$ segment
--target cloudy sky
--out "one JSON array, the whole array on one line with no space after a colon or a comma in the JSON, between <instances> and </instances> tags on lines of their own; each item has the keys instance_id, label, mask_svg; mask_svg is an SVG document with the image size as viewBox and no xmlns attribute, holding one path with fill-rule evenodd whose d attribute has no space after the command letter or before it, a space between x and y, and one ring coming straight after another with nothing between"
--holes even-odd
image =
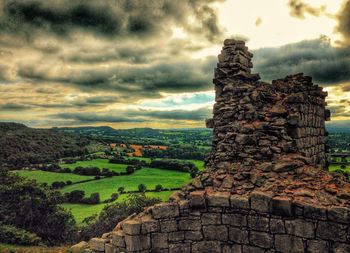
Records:
<instances>
[{"instance_id":1,"label":"cloudy sky","mask_svg":"<svg viewBox=\"0 0 350 253\"><path fill-rule=\"evenodd\" d=\"M338 0L179 0L32 0L0 0L0 120L21 122L34 127L95 125L107 125L117 128L142 127L169 128L204 127L204 119L210 117L214 98L212 79L217 56L225 38L240 38L247 41L247 45L254 54L254 72L259 74L265 82L291 74L301 72L313 76L314 82L323 86L329 93L328 104L333 114L332 121L343 123L350 119L350 1Z\"/></svg>"}]
</instances>

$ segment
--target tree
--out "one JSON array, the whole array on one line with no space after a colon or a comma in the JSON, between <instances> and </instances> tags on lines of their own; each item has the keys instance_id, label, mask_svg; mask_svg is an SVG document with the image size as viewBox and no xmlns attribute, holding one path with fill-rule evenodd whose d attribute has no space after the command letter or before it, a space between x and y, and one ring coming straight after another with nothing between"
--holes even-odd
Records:
<instances>
[{"instance_id":1,"label":"tree","mask_svg":"<svg viewBox=\"0 0 350 253\"><path fill-rule=\"evenodd\" d=\"M138 187L139 192L145 192L147 188L146 187L144 184L139 184Z\"/></svg>"},{"instance_id":2,"label":"tree","mask_svg":"<svg viewBox=\"0 0 350 253\"><path fill-rule=\"evenodd\" d=\"M158 193L159 192L163 190L163 186L159 184L157 185L156 185L155 189Z\"/></svg>"},{"instance_id":3,"label":"tree","mask_svg":"<svg viewBox=\"0 0 350 253\"><path fill-rule=\"evenodd\" d=\"M74 217L70 213L58 205L64 200L62 196L58 191L54 191L49 188L41 186L34 181L26 180L13 173L0 169L0 219L2 224L10 225L37 235L46 243L51 245L69 242L73 240L76 230Z\"/></svg>"},{"instance_id":4,"label":"tree","mask_svg":"<svg viewBox=\"0 0 350 253\"><path fill-rule=\"evenodd\" d=\"M118 188L118 192L121 194L125 192L125 187L122 186Z\"/></svg>"},{"instance_id":5,"label":"tree","mask_svg":"<svg viewBox=\"0 0 350 253\"><path fill-rule=\"evenodd\" d=\"M71 203L80 203L84 197L85 196L85 192L81 190L75 190L69 193L68 194L67 199L68 197L67 201Z\"/></svg>"},{"instance_id":6,"label":"tree","mask_svg":"<svg viewBox=\"0 0 350 253\"><path fill-rule=\"evenodd\" d=\"M340 167L341 169L345 169L347 167L345 165L341 165Z\"/></svg>"},{"instance_id":7,"label":"tree","mask_svg":"<svg viewBox=\"0 0 350 253\"><path fill-rule=\"evenodd\" d=\"M131 174L134 173L135 169L133 166L127 166L126 171L127 174Z\"/></svg>"}]
</instances>

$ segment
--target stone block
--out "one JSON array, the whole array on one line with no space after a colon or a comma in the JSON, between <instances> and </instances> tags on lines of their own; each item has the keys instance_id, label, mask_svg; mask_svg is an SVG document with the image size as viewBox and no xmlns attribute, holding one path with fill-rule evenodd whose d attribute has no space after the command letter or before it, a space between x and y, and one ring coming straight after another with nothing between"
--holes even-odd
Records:
<instances>
[{"instance_id":1,"label":"stone block","mask_svg":"<svg viewBox=\"0 0 350 253\"><path fill-rule=\"evenodd\" d=\"M110 243L106 243L105 246L105 253L118 253L117 250L117 248L111 244Z\"/></svg>"},{"instance_id":2,"label":"stone block","mask_svg":"<svg viewBox=\"0 0 350 253\"><path fill-rule=\"evenodd\" d=\"M287 234L293 235L306 238L315 238L315 224L311 222L306 221L302 219L296 219L294 220L287 220L285 221L285 225L287 232Z\"/></svg>"},{"instance_id":3,"label":"stone block","mask_svg":"<svg viewBox=\"0 0 350 253\"><path fill-rule=\"evenodd\" d=\"M201 231L185 231L185 239L188 240L195 241L199 241L203 239L203 236Z\"/></svg>"},{"instance_id":4,"label":"stone block","mask_svg":"<svg viewBox=\"0 0 350 253\"><path fill-rule=\"evenodd\" d=\"M185 234L184 231L178 231L176 232L171 232L168 234L168 238L170 242L176 242L183 241L185 237L184 234Z\"/></svg>"},{"instance_id":5,"label":"stone block","mask_svg":"<svg viewBox=\"0 0 350 253\"><path fill-rule=\"evenodd\" d=\"M273 245L273 236L267 233L261 232L250 231L249 236L249 242L253 245L257 246L261 248L270 249Z\"/></svg>"},{"instance_id":6,"label":"stone block","mask_svg":"<svg viewBox=\"0 0 350 253\"><path fill-rule=\"evenodd\" d=\"M196 231L201 230L201 221L199 220L195 220L188 219L184 220L180 220L179 223L179 230L186 231L190 230L192 231Z\"/></svg>"},{"instance_id":7,"label":"stone block","mask_svg":"<svg viewBox=\"0 0 350 253\"><path fill-rule=\"evenodd\" d=\"M303 240L301 238L289 235L275 235L275 248L278 252L291 253L304 253L306 252L304 246Z\"/></svg>"},{"instance_id":8,"label":"stone block","mask_svg":"<svg viewBox=\"0 0 350 253\"><path fill-rule=\"evenodd\" d=\"M307 252L310 253L328 253L329 251L329 247L327 242L326 241L316 240L311 240L307 241Z\"/></svg>"},{"instance_id":9,"label":"stone block","mask_svg":"<svg viewBox=\"0 0 350 253\"><path fill-rule=\"evenodd\" d=\"M161 232L171 232L176 231L178 230L177 221L175 220L162 220L164 221L160 221L160 228Z\"/></svg>"},{"instance_id":10,"label":"stone block","mask_svg":"<svg viewBox=\"0 0 350 253\"><path fill-rule=\"evenodd\" d=\"M226 253L242 253L242 246L240 245L235 244L233 245L227 245L223 246L223 251L221 252Z\"/></svg>"},{"instance_id":11,"label":"stone block","mask_svg":"<svg viewBox=\"0 0 350 253\"><path fill-rule=\"evenodd\" d=\"M319 221L316 232L316 236L319 238L326 240L331 240L337 242L345 242L347 237L347 235L346 226L336 223L333 222Z\"/></svg>"},{"instance_id":12,"label":"stone block","mask_svg":"<svg viewBox=\"0 0 350 253\"><path fill-rule=\"evenodd\" d=\"M228 241L228 230L226 226L222 225L214 226L216 225L209 225L207 226L203 226L203 234L205 239L208 240Z\"/></svg>"},{"instance_id":13,"label":"stone block","mask_svg":"<svg viewBox=\"0 0 350 253\"><path fill-rule=\"evenodd\" d=\"M123 248L125 247L125 238L123 232L121 230L117 230L117 231L112 232L112 245Z\"/></svg>"},{"instance_id":14,"label":"stone block","mask_svg":"<svg viewBox=\"0 0 350 253\"><path fill-rule=\"evenodd\" d=\"M126 220L126 221L122 223L122 228L124 233L126 234L133 235L137 235L141 233L141 222L137 220L132 220L132 219L130 220Z\"/></svg>"},{"instance_id":15,"label":"stone block","mask_svg":"<svg viewBox=\"0 0 350 253\"><path fill-rule=\"evenodd\" d=\"M242 209L249 209L249 201L248 197L239 195L231 195L230 198L231 207L233 208Z\"/></svg>"},{"instance_id":16,"label":"stone block","mask_svg":"<svg viewBox=\"0 0 350 253\"><path fill-rule=\"evenodd\" d=\"M72 253L79 253L88 248L89 246L89 244L87 242L83 241L80 242L72 246L70 249Z\"/></svg>"},{"instance_id":17,"label":"stone block","mask_svg":"<svg viewBox=\"0 0 350 253\"><path fill-rule=\"evenodd\" d=\"M247 219L245 215L232 213L233 214L230 213L226 214L222 214L222 220L223 224L225 224L239 227L246 226L247 226Z\"/></svg>"},{"instance_id":18,"label":"stone block","mask_svg":"<svg viewBox=\"0 0 350 253\"><path fill-rule=\"evenodd\" d=\"M244 230L243 230L239 228L230 227L229 230L229 240L235 243L246 244L250 243L249 242L249 236L248 231Z\"/></svg>"},{"instance_id":19,"label":"stone block","mask_svg":"<svg viewBox=\"0 0 350 253\"><path fill-rule=\"evenodd\" d=\"M272 198L272 205L271 203L272 208L272 212L277 215L284 216L292 216L292 202L291 198L287 197L277 196Z\"/></svg>"},{"instance_id":20,"label":"stone block","mask_svg":"<svg viewBox=\"0 0 350 253\"><path fill-rule=\"evenodd\" d=\"M152 232L156 232L160 230L160 226L157 220L149 219L142 221L141 232L143 234L151 233Z\"/></svg>"},{"instance_id":21,"label":"stone block","mask_svg":"<svg viewBox=\"0 0 350 253\"><path fill-rule=\"evenodd\" d=\"M342 223L349 224L350 222L350 209L346 207L332 207L328 209L328 216L329 220Z\"/></svg>"},{"instance_id":22,"label":"stone block","mask_svg":"<svg viewBox=\"0 0 350 253\"><path fill-rule=\"evenodd\" d=\"M153 233L151 237L152 237L152 248L156 248L156 249L160 248L160 249L164 248L168 248L168 234L166 233Z\"/></svg>"},{"instance_id":23,"label":"stone block","mask_svg":"<svg viewBox=\"0 0 350 253\"><path fill-rule=\"evenodd\" d=\"M270 232L274 234L284 234L285 232L285 228L284 221L280 219L276 219L272 218L270 220Z\"/></svg>"},{"instance_id":24,"label":"stone block","mask_svg":"<svg viewBox=\"0 0 350 253\"><path fill-rule=\"evenodd\" d=\"M200 241L202 242L194 243L192 246L192 253L205 253L203 252L210 253L221 253L221 247L220 242L216 241Z\"/></svg>"},{"instance_id":25,"label":"stone block","mask_svg":"<svg viewBox=\"0 0 350 253\"><path fill-rule=\"evenodd\" d=\"M334 253L349 253L350 251L350 244L336 243L335 242L333 249Z\"/></svg>"},{"instance_id":26,"label":"stone block","mask_svg":"<svg viewBox=\"0 0 350 253\"><path fill-rule=\"evenodd\" d=\"M209 192L208 194L207 192L208 205L210 206L217 207L215 206L225 207L229 207L230 205L229 198L230 200L230 193L228 192Z\"/></svg>"},{"instance_id":27,"label":"stone block","mask_svg":"<svg viewBox=\"0 0 350 253\"><path fill-rule=\"evenodd\" d=\"M150 236L142 235L125 235L125 237L126 249L130 251L134 251L149 250L151 245L150 238Z\"/></svg>"},{"instance_id":28,"label":"stone block","mask_svg":"<svg viewBox=\"0 0 350 253\"><path fill-rule=\"evenodd\" d=\"M243 245L242 248L242 250L243 248L242 253L265 253L265 250L261 248L253 246Z\"/></svg>"},{"instance_id":29,"label":"stone block","mask_svg":"<svg viewBox=\"0 0 350 253\"><path fill-rule=\"evenodd\" d=\"M269 232L269 218L255 215L249 215L248 218L248 227L253 230L268 232Z\"/></svg>"},{"instance_id":30,"label":"stone block","mask_svg":"<svg viewBox=\"0 0 350 253\"><path fill-rule=\"evenodd\" d=\"M304 217L315 219L326 220L327 218L327 210L325 207L309 203L303 203L303 209L304 209L303 213Z\"/></svg>"},{"instance_id":31,"label":"stone block","mask_svg":"<svg viewBox=\"0 0 350 253\"><path fill-rule=\"evenodd\" d=\"M264 192L255 191L251 193L250 196L249 201L250 199L250 205L251 209L256 210L254 211L262 212L266 213L270 211L272 195L268 193Z\"/></svg>"},{"instance_id":32,"label":"stone block","mask_svg":"<svg viewBox=\"0 0 350 253\"><path fill-rule=\"evenodd\" d=\"M191 248L190 243L180 243L182 244L178 243L180 244L170 244L169 247L169 253L191 253Z\"/></svg>"},{"instance_id":33,"label":"stone block","mask_svg":"<svg viewBox=\"0 0 350 253\"><path fill-rule=\"evenodd\" d=\"M97 238L93 238L89 240L89 245L92 250L99 252L104 252L105 250L105 243L108 241L105 239Z\"/></svg>"},{"instance_id":34,"label":"stone block","mask_svg":"<svg viewBox=\"0 0 350 253\"><path fill-rule=\"evenodd\" d=\"M189 198L189 204L191 207L198 208L204 208L206 205L205 196L205 192L203 191L193 191L195 192L191 192Z\"/></svg>"},{"instance_id":35,"label":"stone block","mask_svg":"<svg viewBox=\"0 0 350 253\"><path fill-rule=\"evenodd\" d=\"M180 216L179 215L179 208L177 204L173 203L161 203L163 204L159 204L152 207L152 214L155 219L171 218Z\"/></svg>"},{"instance_id":36,"label":"stone block","mask_svg":"<svg viewBox=\"0 0 350 253\"><path fill-rule=\"evenodd\" d=\"M221 224L221 213L203 213L201 217L202 226L203 225L217 225Z\"/></svg>"}]
</instances>

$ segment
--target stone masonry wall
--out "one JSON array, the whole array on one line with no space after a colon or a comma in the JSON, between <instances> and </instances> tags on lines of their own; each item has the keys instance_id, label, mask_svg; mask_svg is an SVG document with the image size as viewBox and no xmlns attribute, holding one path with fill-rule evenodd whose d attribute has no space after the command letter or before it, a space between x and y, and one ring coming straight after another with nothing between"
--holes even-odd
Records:
<instances>
[{"instance_id":1,"label":"stone masonry wall","mask_svg":"<svg viewBox=\"0 0 350 253\"><path fill-rule=\"evenodd\" d=\"M299 74L276 80L270 84L259 81L259 76L251 73L252 64L251 59L252 55L242 41L226 40L215 72L215 80L216 102L213 109L213 118L206 121L207 126L213 128L213 144L212 151L206 162L206 169L188 185L172 195L169 202L153 206L139 214L135 214L118 224L112 232L104 234L101 238L92 238L88 243L82 242L72 247L73 252L82 249L86 252L126 253L144 253L149 252L172 253L262 253L272 252L350 253L350 185L341 174L332 174L325 170L325 137L324 121L329 118L329 111L325 110L325 98L327 94L317 85L313 85L310 77Z\"/></svg>"}]
</instances>

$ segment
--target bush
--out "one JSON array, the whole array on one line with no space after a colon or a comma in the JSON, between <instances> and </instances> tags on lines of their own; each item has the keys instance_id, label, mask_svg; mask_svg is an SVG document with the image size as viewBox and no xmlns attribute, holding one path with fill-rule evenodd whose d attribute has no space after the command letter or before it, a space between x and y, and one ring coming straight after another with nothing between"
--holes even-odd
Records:
<instances>
[{"instance_id":1,"label":"bush","mask_svg":"<svg viewBox=\"0 0 350 253\"><path fill-rule=\"evenodd\" d=\"M125 192L125 187L122 186L118 188L118 192L121 194Z\"/></svg>"},{"instance_id":2,"label":"bush","mask_svg":"<svg viewBox=\"0 0 350 253\"><path fill-rule=\"evenodd\" d=\"M74 183L70 180L68 180L67 182L66 180L66 185L72 185Z\"/></svg>"},{"instance_id":3,"label":"bush","mask_svg":"<svg viewBox=\"0 0 350 253\"><path fill-rule=\"evenodd\" d=\"M86 198L82 199L81 203L88 204L99 204L100 202L100 197L99 193L92 193L89 198Z\"/></svg>"},{"instance_id":4,"label":"bush","mask_svg":"<svg viewBox=\"0 0 350 253\"><path fill-rule=\"evenodd\" d=\"M53 187L51 188L58 189L62 188L67 184L64 182L60 182L57 181L53 182L51 186Z\"/></svg>"},{"instance_id":5,"label":"bush","mask_svg":"<svg viewBox=\"0 0 350 253\"><path fill-rule=\"evenodd\" d=\"M81 190L75 190L69 193L66 193L66 201L70 203L80 203L84 197L85 196L85 192Z\"/></svg>"},{"instance_id":6,"label":"bush","mask_svg":"<svg viewBox=\"0 0 350 253\"><path fill-rule=\"evenodd\" d=\"M81 231L79 240L88 240L93 237L99 236L104 233L111 231L115 227L115 223L116 224L129 216L134 213L138 213L144 210L145 207L151 206L155 204L160 202L161 200L157 198L151 198L147 197L143 194L130 194L125 201L110 204L105 206L98 217L95 215L87 218L82 222L86 224Z\"/></svg>"},{"instance_id":7,"label":"bush","mask_svg":"<svg viewBox=\"0 0 350 253\"><path fill-rule=\"evenodd\" d=\"M28 231L21 229L11 225L0 225L0 241L3 243L13 244L20 245L37 245L41 242L41 238L36 235L36 234L28 232Z\"/></svg>"},{"instance_id":8,"label":"bush","mask_svg":"<svg viewBox=\"0 0 350 253\"><path fill-rule=\"evenodd\" d=\"M146 187L144 184L140 184L139 186L138 184L138 188L139 192L145 192L147 188Z\"/></svg>"},{"instance_id":9,"label":"bush","mask_svg":"<svg viewBox=\"0 0 350 253\"><path fill-rule=\"evenodd\" d=\"M158 193L159 192L163 190L163 186L159 184L157 185L156 185L155 189Z\"/></svg>"},{"instance_id":10,"label":"bush","mask_svg":"<svg viewBox=\"0 0 350 253\"><path fill-rule=\"evenodd\" d=\"M135 167L133 166L127 166L126 171L127 174L129 175L134 173L135 171Z\"/></svg>"}]
</instances>

